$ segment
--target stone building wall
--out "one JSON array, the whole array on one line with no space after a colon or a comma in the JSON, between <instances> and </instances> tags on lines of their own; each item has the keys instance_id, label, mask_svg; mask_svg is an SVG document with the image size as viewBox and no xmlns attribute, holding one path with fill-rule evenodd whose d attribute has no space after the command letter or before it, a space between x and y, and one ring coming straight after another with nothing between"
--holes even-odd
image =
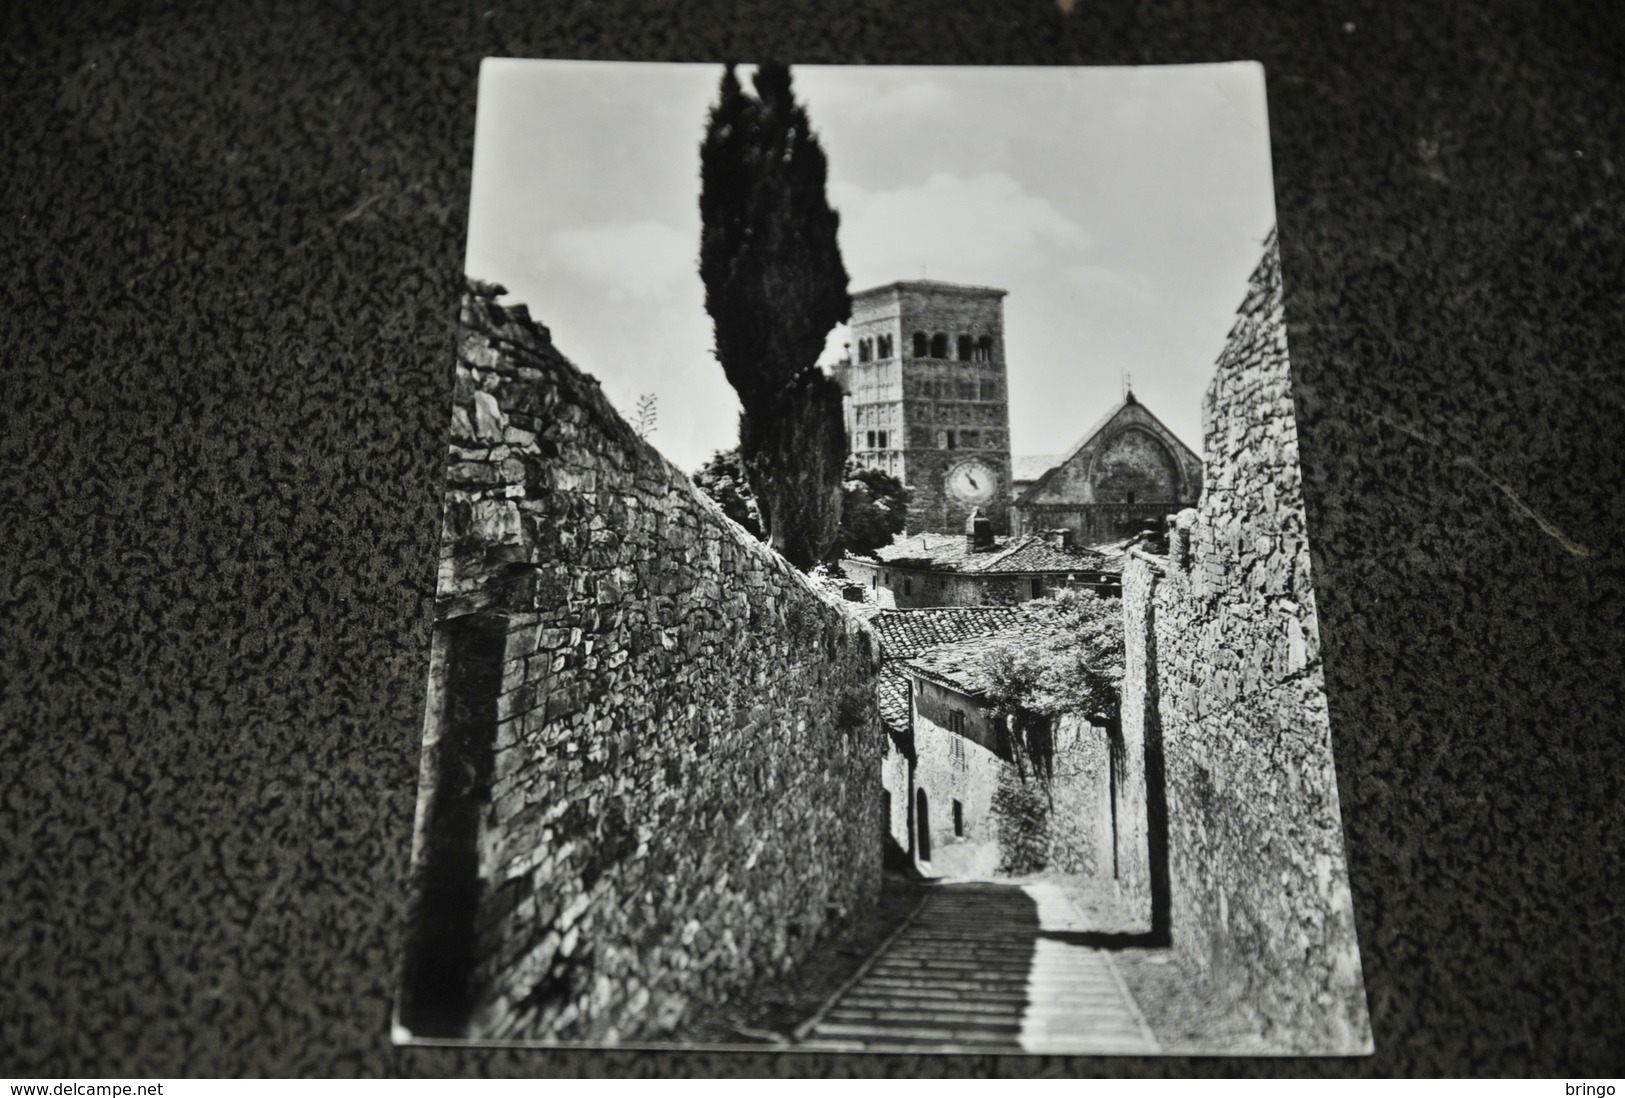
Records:
<instances>
[{"instance_id":1,"label":"stone building wall","mask_svg":"<svg viewBox=\"0 0 1625 1098\"><path fill-rule=\"evenodd\" d=\"M1013 606L1033 598L1033 579L1039 578L1041 591L1060 585L1052 578L1017 575L999 575L961 574L880 563L859 558L847 558L841 564L850 579L877 592L890 591L890 606L900 609L941 607Z\"/></svg>"},{"instance_id":2,"label":"stone building wall","mask_svg":"<svg viewBox=\"0 0 1625 1098\"><path fill-rule=\"evenodd\" d=\"M914 676L914 734L917 752L916 795L923 790L928 801L927 824L930 834L930 864L934 873L952 877L986 877L996 873L1000 863L999 828L993 805L1001 771L1010 765L993 752L998 735L976 701L919 675ZM948 713L958 711L966 729L963 735L950 730ZM919 806L916 799L916 827L920 827ZM959 816L956 829L955 805Z\"/></svg>"},{"instance_id":3,"label":"stone building wall","mask_svg":"<svg viewBox=\"0 0 1625 1098\"><path fill-rule=\"evenodd\" d=\"M960 462L974 457L995 472L995 492L980 508L1003 533L1010 502L1010 448L1007 377L1003 331L1003 290L923 280L893 283L854 294L851 326L853 343L886 335L893 340L893 355L881 361L854 363L835 372L850 400L855 421L871 409L888 424L889 451L901 452L900 471L912 492L906 524L908 531L958 532L973 507L944 490L949 471ZM913 342L914 331L947 336L945 356L915 356ZM958 357L959 336L991 339L991 352L985 360L961 361ZM897 454L866 450L867 429L853 443L864 462L894 468Z\"/></svg>"},{"instance_id":4,"label":"stone building wall","mask_svg":"<svg viewBox=\"0 0 1625 1098\"><path fill-rule=\"evenodd\" d=\"M880 768L887 744L872 697L879 641L777 555L732 523L616 414L594 380L567 363L520 307L502 308L482 286L464 299L418 833L415 908L401 1008L402 1024L419 1035L607 1041L666 1037L697 1010L798 964L827 930L877 898L883 825Z\"/></svg>"},{"instance_id":5,"label":"stone building wall","mask_svg":"<svg viewBox=\"0 0 1625 1098\"><path fill-rule=\"evenodd\" d=\"M1076 544L1091 545L1119 540L1196 502L1203 481L1202 460L1131 394L1066 457L1019 495L1011 507L1013 534L1063 528L1071 530Z\"/></svg>"},{"instance_id":6,"label":"stone building wall","mask_svg":"<svg viewBox=\"0 0 1625 1098\"><path fill-rule=\"evenodd\" d=\"M1174 946L1201 969L1221 996L1251 1016L1265 1038L1285 1048L1362 1050L1370 1041L1344 853L1305 526L1277 252L1271 237L1203 402L1207 481L1198 507L1179 514L1167 559L1133 558L1124 576L1125 634L1129 650L1124 686L1124 733L1145 741L1148 763L1165 767L1169 925Z\"/></svg>"},{"instance_id":7,"label":"stone building wall","mask_svg":"<svg viewBox=\"0 0 1625 1098\"><path fill-rule=\"evenodd\" d=\"M1050 822L1050 867L1056 871L1104 880L1112 879L1116 870L1113 845L1115 840L1113 795L1121 796L1118 782L1114 783L1107 729L1092 725L1078 714L1065 714L1057 720L1051 734L1053 741L1053 779L1050 786L1053 805Z\"/></svg>"},{"instance_id":8,"label":"stone building wall","mask_svg":"<svg viewBox=\"0 0 1625 1098\"><path fill-rule=\"evenodd\" d=\"M886 795L883 799L885 807L885 825L888 833L901 850L906 851L910 849L908 798L910 794L911 769L909 759L888 736L886 755L882 764L882 785Z\"/></svg>"},{"instance_id":9,"label":"stone building wall","mask_svg":"<svg viewBox=\"0 0 1625 1098\"><path fill-rule=\"evenodd\" d=\"M1120 688L1121 704L1120 718L1124 777L1119 813L1137 829L1135 836L1117 836L1118 894L1133 909L1144 912L1153 931L1168 931L1166 792L1166 751L1162 738L1161 698L1158 691L1157 640L1150 604L1155 576L1142 557L1131 556L1124 567L1122 597L1124 616L1124 673Z\"/></svg>"}]
</instances>

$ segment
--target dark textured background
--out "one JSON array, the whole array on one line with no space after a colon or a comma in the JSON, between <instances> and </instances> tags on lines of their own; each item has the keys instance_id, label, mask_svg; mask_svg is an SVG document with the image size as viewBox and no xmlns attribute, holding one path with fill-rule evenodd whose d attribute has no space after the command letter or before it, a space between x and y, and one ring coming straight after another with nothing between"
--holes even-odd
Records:
<instances>
[{"instance_id":1,"label":"dark textured background","mask_svg":"<svg viewBox=\"0 0 1625 1098\"><path fill-rule=\"evenodd\" d=\"M0 484L0 1074L757 1073L1618 1073L1625 1069L1621 646L1625 496L1625 104L1621 23L1606 4L1080 2L1066 15L1050 0L878 0L846 5L575 1L539 9L364 0L344 12L308 6L16 2L0 11L0 347L4 368ZM1288 311L1343 810L1377 1056L1356 1061L1118 1061L395 1050L386 1029L402 916L479 57L500 53L609 59L1050 64L1260 59L1267 67ZM1511 493L1590 554L1577 556L1512 502Z\"/></svg>"}]
</instances>

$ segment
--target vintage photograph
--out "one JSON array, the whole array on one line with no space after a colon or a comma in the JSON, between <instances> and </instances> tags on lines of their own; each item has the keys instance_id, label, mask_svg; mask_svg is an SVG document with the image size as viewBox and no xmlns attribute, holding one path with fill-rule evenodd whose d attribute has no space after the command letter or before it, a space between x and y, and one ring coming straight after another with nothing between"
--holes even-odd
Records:
<instances>
[{"instance_id":1,"label":"vintage photograph","mask_svg":"<svg viewBox=\"0 0 1625 1098\"><path fill-rule=\"evenodd\" d=\"M1273 195L1264 69L1253 63L1093 69L634 64L488 59L481 68L464 293L450 403L444 511L396 1042L1114 1055L1359 1055L1373 1051L1343 841L1300 473Z\"/></svg>"}]
</instances>

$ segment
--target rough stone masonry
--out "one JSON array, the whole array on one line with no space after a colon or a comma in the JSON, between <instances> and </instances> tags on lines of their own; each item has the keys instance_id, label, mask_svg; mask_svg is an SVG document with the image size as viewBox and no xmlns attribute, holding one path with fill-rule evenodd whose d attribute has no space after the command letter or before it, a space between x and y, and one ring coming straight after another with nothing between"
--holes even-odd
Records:
<instances>
[{"instance_id":1,"label":"rough stone masonry","mask_svg":"<svg viewBox=\"0 0 1625 1098\"><path fill-rule=\"evenodd\" d=\"M796 966L824 932L878 896L882 828L880 766L886 740L873 699L877 639L783 560L730 521L618 416L593 380L566 361L521 306L498 305L499 288L474 283L463 307L414 872L415 901L400 1011L401 1025L419 1036L608 1041L669 1037L697 1010Z\"/></svg>"},{"instance_id":2,"label":"rough stone masonry","mask_svg":"<svg viewBox=\"0 0 1625 1098\"><path fill-rule=\"evenodd\" d=\"M1174 946L1206 975L1221 998L1251 1015L1265 1037L1284 1050L1369 1051L1370 1037L1344 853L1306 534L1276 240L1272 232L1203 402L1206 481L1198 507L1181 512L1172 526L1167 559L1137 555L1124 571L1125 665L1123 724L1131 755L1144 755L1153 796L1165 785L1165 815L1153 805L1153 846L1165 829L1166 868L1151 866L1133 884L1149 897L1165 873L1165 921Z\"/></svg>"}]
</instances>

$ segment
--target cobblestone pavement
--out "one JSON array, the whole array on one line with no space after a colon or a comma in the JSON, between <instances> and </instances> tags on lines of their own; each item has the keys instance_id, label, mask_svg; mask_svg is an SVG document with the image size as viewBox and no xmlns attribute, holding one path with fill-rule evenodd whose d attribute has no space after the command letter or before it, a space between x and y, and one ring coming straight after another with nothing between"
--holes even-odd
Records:
<instances>
[{"instance_id":1,"label":"cobblestone pavement","mask_svg":"<svg viewBox=\"0 0 1625 1098\"><path fill-rule=\"evenodd\" d=\"M1049 882L1017 884L962 882L935 885L917 913L815 1020L803 1038L804 1047L845 1051L887 1049L1068 1054L1142 1054L1158 1052L1158 1044L1107 951L1068 940L1089 927L1059 887Z\"/></svg>"}]
</instances>

